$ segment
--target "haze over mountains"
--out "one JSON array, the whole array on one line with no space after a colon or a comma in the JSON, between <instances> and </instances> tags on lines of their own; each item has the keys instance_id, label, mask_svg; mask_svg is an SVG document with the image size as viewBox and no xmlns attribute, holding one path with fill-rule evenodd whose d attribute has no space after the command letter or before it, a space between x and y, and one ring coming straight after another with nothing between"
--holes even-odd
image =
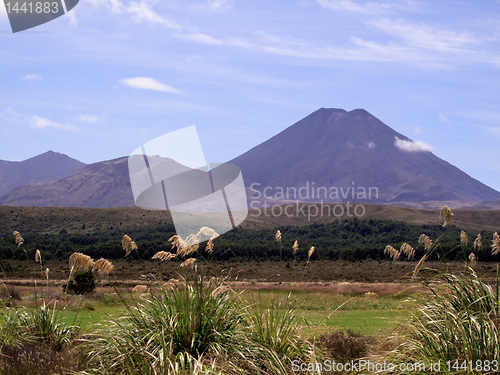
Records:
<instances>
[{"instance_id":1,"label":"haze over mountains","mask_svg":"<svg viewBox=\"0 0 500 375\"><path fill-rule=\"evenodd\" d=\"M404 204L421 204L429 201L475 203L490 201L500 201L500 193L476 180L449 163L437 157L420 144L416 143L391 128L363 109L349 110L321 108L273 137L231 161L240 167L249 193L249 200L256 196L255 190L262 190L268 186L267 195L276 196L280 188L293 190L307 187L308 195L279 197L272 203L297 199L301 201L356 201ZM65 155L48 152L22 162L0 161L0 205L26 206L109 207L132 206L134 202L129 180L127 157L86 165ZM313 184L315 189L322 188L322 196L311 196ZM172 168L180 168L178 163L170 161ZM365 196L358 195L365 188ZM355 191L354 200L351 194L353 187Z\"/></svg>"}]
</instances>

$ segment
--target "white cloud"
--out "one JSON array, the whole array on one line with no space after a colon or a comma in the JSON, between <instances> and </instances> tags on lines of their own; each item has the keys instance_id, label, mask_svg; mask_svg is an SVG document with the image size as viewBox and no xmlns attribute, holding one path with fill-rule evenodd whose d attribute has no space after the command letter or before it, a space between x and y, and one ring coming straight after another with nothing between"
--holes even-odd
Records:
<instances>
[{"instance_id":1,"label":"white cloud","mask_svg":"<svg viewBox=\"0 0 500 375\"><path fill-rule=\"evenodd\" d=\"M137 22L144 21L155 24L161 24L171 29L179 30L183 29L178 23L163 16L155 12L150 4L143 0L139 2L131 1L127 4L119 0L88 0L95 7L100 7L102 6L108 8L112 13L119 14L127 13L132 15L132 18Z\"/></svg>"},{"instance_id":2,"label":"white cloud","mask_svg":"<svg viewBox=\"0 0 500 375\"><path fill-rule=\"evenodd\" d=\"M165 17L160 15L154 11L151 7L143 1L139 3L135 2L130 2L129 6L125 8L128 13L132 14L137 22L144 20L151 23L158 24L162 24L167 27L171 29L175 29L179 30L182 28L174 21L170 20Z\"/></svg>"},{"instance_id":3,"label":"white cloud","mask_svg":"<svg viewBox=\"0 0 500 375\"><path fill-rule=\"evenodd\" d=\"M194 42L202 44L215 45L222 45L227 44L223 41L215 38L209 35L205 34L197 33L193 33L195 34L177 34L176 36L182 37L184 39Z\"/></svg>"},{"instance_id":4,"label":"white cloud","mask_svg":"<svg viewBox=\"0 0 500 375\"><path fill-rule=\"evenodd\" d=\"M22 80L33 81L41 80L43 78L39 75L35 74L26 74L23 78L22 76Z\"/></svg>"},{"instance_id":5,"label":"white cloud","mask_svg":"<svg viewBox=\"0 0 500 375\"><path fill-rule=\"evenodd\" d=\"M379 29L388 33L402 38L408 46L439 51L462 51L466 50L472 46L482 42L468 32L458 32L440 29L424 24L415 24L407 22L403 20L391 20L386 18L379 20L373 20L368 23Z\"/></svg>"},{"instance_id":6,"label":"white cloud","mask_svg":"<svg viewBox=\"0 0 500 375\"><path fill-rule=\"evenodd\" d=\"M447 117L447 116L444 115L440 113L438 115L440 120L445 123L450 123L450 122Z\"/></svg>"},{"instance_id":7,"label":"white cloud","mask_svg":"<svg viewBox=\"0 0 500 375\"><path fill-rule=\"evenodd\" d=\"M59 129L68 130L77 130L78 128L74 126L70 125L64 125L59 123L53 122L47 119L37 116L32 116L28 118L28 119L30 126L34 128L42 128L51 127Z\"/></svg>"},{"instance_id":8,"label":"white cloud","mask_svg":"<svg viewBox=\"0 0 500 375\"><path fill-rule=\"evenodd\" d=\"M409 0L405 1L391 2L357 2L349 0L316 0L323 8L336 11L347 11L371 14L382 11L388 11L394 9L398 10L405 9L412 10L416 8L416 2Z\"/></svg>"},{"instance_id":9,"label":"white cloud","mask_svg":"<svg viewBox=\"0 0 500 375\"><path fill-rule=\"evenodd\" d=\"M232 2L232 0L208 0L207 2L207 6L211 9L215 10L219 10L223 8L228 7Z\"/></svg>"},{"instance_id":10,"label":"white cloud","mask_svg":"<svg viewBox=\"0 0 500 375\"><path fill-rule=\"evenodd\" d=\"M376 147L376 144L372 141L368 143L368 148L372 149Z\"/></svg>"},{"instance_id":11,"label":"white cloud","mask_svg":"<svg viewBox=\"0 0 500 375\"><path fill-rule=\"evenodd\" d=\"M121 82L123 84L135 88L152 90L173 93L180 93L180 91L172 87L165 84L159 82L154 79L146 77L134 77L136 78L122 79Z\"/></svg>"},{"instance_id":12,"label":"white cloud","mask_svg":"<svg viewBox=\"0 0 500 375\"><path fill-rule=\"evenodd\" d=\"M429 145L421 141L416 141L414 142L410 140L404 140L400 139L396 137L394 145L399 149L403 151L410 152L425 152L430 151L434 148Z\"/></svg>"},{"instance_id":13,"label":"white cloud","mask_svg":"<svg viewBox=\"0 0 500 375\"><path fill-rule=\"evenodd\" d=\"M78 121L93 123L95 123L99 121L100 120L97 116L87 115L79 115L77 118Z\"/></svg>"}]
</instances>

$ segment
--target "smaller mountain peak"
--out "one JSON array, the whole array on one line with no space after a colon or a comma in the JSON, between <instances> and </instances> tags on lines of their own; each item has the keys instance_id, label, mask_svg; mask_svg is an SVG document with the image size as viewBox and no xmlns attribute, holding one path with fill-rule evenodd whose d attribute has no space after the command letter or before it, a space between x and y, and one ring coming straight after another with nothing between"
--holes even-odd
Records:
<instances>
[{"instance_id":1,"label":"smaller mountain peak","mask_svg":"<svg viewBox=\"0 0 500 375\"><path fill-rule=\"evenodd\" d=\"M354 109L348 112L349 114L365 116L372 116L369 112L362 108L358 108L360 109Z\"/></svg>"}]
</instances>

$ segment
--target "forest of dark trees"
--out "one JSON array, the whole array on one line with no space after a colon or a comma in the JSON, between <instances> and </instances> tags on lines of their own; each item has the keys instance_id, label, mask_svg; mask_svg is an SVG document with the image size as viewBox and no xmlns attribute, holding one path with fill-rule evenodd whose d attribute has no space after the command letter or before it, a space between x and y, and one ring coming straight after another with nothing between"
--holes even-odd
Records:
<instances>
[{"instance_id":1,"label":"forest of dark trees","mask_svg":"<svg viewBox=\"0 0 500 375\"><path fill-rule=\"evenodd\" d=\"M315 251L311 259L356 261L368 259L377 260L390 259L384 252L385 246L390 245L397 249L405 242L416 248L415 258L420 258L424 253L424 246L418 243L419 236L424 232L435 242L441 236L440 245L432 254L431 259L452 260L463 260L473 251L479 261L498 261L498 256L492 256L490 248L492 233L482 231L483 241L483 250L473 250L473 242L477 234L468 234L469 241L465 251L460 244L460 229L455 226L443 227L439 225L414 225L396 221L371 219L362 221L355 219L299 227L293 226L282 226L270 229L253 230L236 228L214 240L215 248L212 255L205 252L205 244L201 244L197 256L227 261L234 258L240 261L278 261L280 256L280 245L275 238L276 231L280 230L282 234L283 260L293 260L292 246L296 239L299 245L297 260L305 259L311 246L315 246ZM43 252L46 260L55 259L65 260L74 252L81 252L95 259L102 257L110 259L117 259L125 257L120 241L125 233L137 243L139 251L131 254L132 258L149 259L158 251L172 251L168 239L176 233L172 224L133 230L127 233L112 227L87 233L68 233L64 228L56 235L33 233L22 233L25 243L18 249L13 236L6 235L0 238L0 259L32 259L37 248Z\"/></svg>"}]
</instances>

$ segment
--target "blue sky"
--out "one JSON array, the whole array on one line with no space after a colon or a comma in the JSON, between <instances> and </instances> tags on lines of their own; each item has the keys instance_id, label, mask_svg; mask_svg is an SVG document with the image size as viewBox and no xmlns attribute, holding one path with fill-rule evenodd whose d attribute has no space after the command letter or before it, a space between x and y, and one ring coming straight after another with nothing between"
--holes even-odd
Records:
<instances>
[{"instance_id":1,"label":"blue sky","mask_svg":"<svg viewBox=\"0 0 500 375\"><path fill-rule=\"evenodd\" d=\"M500 191L500 1L423 1L401 0L377 1L343 0L249 1L227 0L171 1L81 0L75 9L64 16L33 29L12 35L4 7L0 4L0 160L23 160L51 149L89 163L128 155L141 144L168 132L191 125L197 126L208 162L226 161L250 149L321 107L351 109L364 108L385 123L491 187Z\"/></svg>"}]
</instances>

